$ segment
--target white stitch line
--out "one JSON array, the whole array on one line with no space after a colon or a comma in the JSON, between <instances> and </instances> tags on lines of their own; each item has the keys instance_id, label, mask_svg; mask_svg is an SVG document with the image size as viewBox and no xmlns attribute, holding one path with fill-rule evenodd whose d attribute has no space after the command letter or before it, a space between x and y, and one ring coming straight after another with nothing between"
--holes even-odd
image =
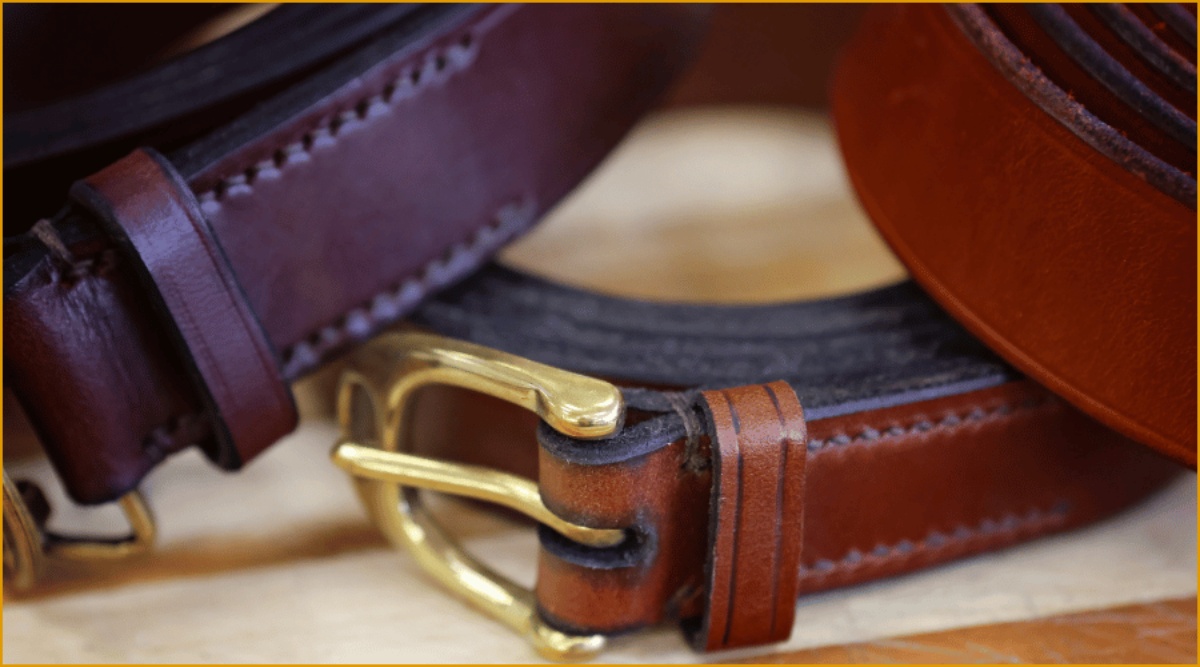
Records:
<instances>
[{"instance_id":1,"label":"white stitch line","mask_svg":"<svg viewBox=\"0 0 1200 667\"><path fill-rule=\"evenodd\" d=\"M275 149L272 153L273 157L217 181L213 187L197 195L201 204L215 205L229 193L231 187L248 192L257 170L266 169L282 170L286 165L306 160L314 147L334 144L342 127L365 123L370 118L381 115L386 108L403 99L411 99L415 94L428 88L443 73L460 71L472 62L480 41L469 30L443 49L429 51L414 60L422 61L385 84L382 92L376 92L361 98L349 108L333 114L321 125L305 134L300 140ZM428 76L423 75L426 68L435 70Z\"/></svg>"},{"instance_id":2,"label":"white stitch line","mask_svg":"<svg viewBox=\"0 0 1200 667\"><path fill-rule=\"evenodd\" d=\"M422 69L433 63L436 67L436 73L460 71L472 62L480 40L469 28L433 58L434 50L423 55L425 61L388 82L381 91L360 99L352 108L360 120L381 115L386 108L427 88L437 77L422 75ZM276 148L271 157L219 181L211 188L196 195L202 210L208 213L211 206L217 206L231 186L248 185L263 171L275 176L287 165L308 161L318 136L328 134L334 139L337 133L330 130L336 115L323 125L306 134L298 141ZM354 309L343 318L357 331L361 321L369 325L372 318L378 323L398 319L402 302L420 299L420 284L410 278L394 290L379 293L372 298L369 313L364 313L361 320L351 318L360 309ZM187 421L201 418L203 413L184 413L151 430L141 443L152 454L162 455L163 450L174 446L174 439ZM503 208L494 223L476 231L466 252L500 241L499 233L509 219L520 216L506 216ZM84 265L95 267L98 263L89 258L76 262L72 269ZM285 351L284 358L298 354L301 343ZM320 332L337 339L337 329L326 327ZM388 294L394 294L397 300L387 303ZM423 278L432 261L421 270ZM293 365L285 362L285 373ZM532 215L532 201L526 203Z\"/></svg>"},{"instance_id":3,"label":"white stitch line","mask_svg":"<svg viewBox=\"0 0 1200 667\"><path fill-rule=\"evenodd\" d=\"M975 407L969 411L948 415L936 423L928 420L918 421L906 428L898 425L889 427L883 431L870 427L856 435L839 434L824 440L818 439L810 440L807 445L809 452L836 446L844 446L860 442L875 441L901 437L918 433L944 429L952 429L967 424L982 421L990 418L1009 415L1018 412L1034 409L1049 404L1049 398L1001 405L990 410Z\"/></svg>"},{"instance_id":4,"label":"white stitch line","mask_svg":"<svg viewBox=\"0 0 1200 667\"><path fill-rule=\"evenodd\" d=\"M432 278L437 277L455 279L472 268L481 250L497 247L529 225L537 209L535 199L526 197L499 209L490 224L476 229L466 243L453 245L448 251L450 257L447 261L444 255L432 259L412 277L405 279L395 288L378 293L359 306L353 308L340 318L340 327L332 324L317 329L300 342L284 350L282 372L285 377L293 377L318 364L329 350L350 340L365 338L381 328L397 321L419 301L429 287L438 285ZM149 449L162 448L160 444L152 441L166 432L172 444L180 428L179 424L184 420L201 418L203 413L185 413L155 428L142 440L142 446ZM430 268L432 264L442 262L441 275Z\"/></svg>"},{"instance_id":5,"label":"white stitch line","mask_svg":"<svg viewBox=\"0 0 1200 667\"><path fill-rule=\"evenodd\" d=\"M346 312L332 323L316 330L283 351L282 356L284 377L295 377L319 363L325 354L349 341L365 339L379 329L395 322L410 311L431 288L448 284L470 271L487 249L497 247L529 225L536 211L536 206L531 196L501 208L493 218L493 222L476 230L468 242L454 244L441 255L434 257L395 287L379 292Z\"/></svg>"},{"instance_id":6,"label":"white stitch line","mask_svg":"<svg viewBox=\"0 0 1200 667\"><path fill-rule=\"evenodd\" d=\"M959 526L950 535L934 530L923 539L915 543L908 540L902 540L892 545L877 545L869 554L853 548L837 562L826 559L817 560L812 566L801 566L800 577L817 578L827 576L837 572L882 564L888 561L911 555L923 550L942 550L961 545L972 540L1004 533L1013 533L1040 523L1053 523L1065 519L1070 510L1068 503L1061 502L1049 511L1032 510L1023 518L1009 513L999 519L985 518L974 528Z\"/></svg>"}]
</instances>

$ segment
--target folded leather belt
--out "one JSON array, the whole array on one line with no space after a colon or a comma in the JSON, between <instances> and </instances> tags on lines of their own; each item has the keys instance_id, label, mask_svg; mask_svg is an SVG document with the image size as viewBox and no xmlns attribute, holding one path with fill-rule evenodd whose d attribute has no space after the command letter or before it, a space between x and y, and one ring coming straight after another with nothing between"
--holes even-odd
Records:
<instances>
[{"instance_id":1,"label":"folded leather belt","mask_svg":"<svg viewBox=\"0 0 1200 667\"><path fill-rule=\"evenodd\" d=\"M215 329L202 341L181 332L189 327L153 266L179 267L204 260L199 250L134 242L135 253L121 252L96 219L117 212L106 224L119 238L136 222L130 216L176 215L133 197L149 162L140 152L108 166L97 178L112 184L111 191L76 190L77 204L5 245L6 344L7 375L72 498L82 503L108 502L130 491L148 471L172 452L199 443L215 462L236 469L292 427L288 401L259 406L258 417L276 423L258 433L241 428L233 403L258 403L258 392L275 393L280 380L294 380L345 348L400 320L431 291L464 276L530 224L589 172L681 68L703 15L694 7L572 8L426 6L418 10L357 7L354 20L372 20L373 38L359 42L359 31L334 34L342 40L319 65L295 62L297 70L279 76L298 80L221 121L200 138L153 160L160 168L150 183L171 189L184 182L196 202L178 202L196 216L198 239L219 250L210 256L217 268L193 267L224 275L225 313L237 313L243 341L217 339L231 325L204 293L181 294L196 321ZM163 95L162 80L182 67L189 76L171 80L183 91L217 88L186 110L171 107L127 128L124 114L99 114L86 105L50 113L55 122L46 128L31 110L6 125L6 136L16 136L18 164L46 139L47 152L74 150L82 139L62 130L96 120L98 138L119 134L126 140L108 160L128 150L128 143L154 142L153 128L235 96L245 85L211 83L242 71L233 54L215 45L193 53L188 66L169 63L145 75L134 99ZM270 354L274 366L253 378L212 374L223 351L206 360L204 347L228 344L249 357ZM298 6L273 19L288 29Z\"/></svg>"},{"instance_id":2,"label":"folded leather belt","mask_svg":"<svg viewBox=\"0 0 1200 667\"><path fill-rule=\"evenodd\" d=\"M338 461L363 476L372 516L394 540L443 558L462 558L452 548L415 542L398 507L417 498L395 486L394 457L372 458L362 445L402 450L398 425L408 406L384 396L416 384L428 365L452 383L515 399L543 416L536 451L522 426L530 417L458 390L417 400L416 453L537 475L544 508L537 590L519 614L492 611L559 657L595 650L599 636L680 618L700 649L718 649L786 639L797 595L903 572L1095 520L1147 494L1173 475L1177 466L1088 418L1074 406L1195 465L1194 422L1187 432L1194 382L1160 382L1158 361L1189 349L1193 260L1195 176L1175 163L1190 125L1137 90L1136 114L1157 119L1118 139L1130 104L1078 99L1092 115L1065 115L1045 97L1063 88L1003 59L1016 48L982 10L909 7L875 10L843 62L833 107L853 180L875 221L933 297L1012 363L1066 396L1066 403L994 356L911 283L825 301L758 307L681 306L627 301L558 286L492 266L420 307L413 320L426 329L620 384L620 392L539 369L511 377L520 360L419 338L384 340L355 354L339 400L349 431ZM428 8L400 12L362 46L326 49L279 80L279 90L167 157L140 150L72 188L73 205L6 246L5 289L7 379L25 405L71 495L81 503L105 502L128 492L160 459L196 441L224 467L240 467L294 422L285 383L405 316L432 291L456 282L548 208L593 166L675 75L698 34L701 13L685 6ZM1034 232L1085 223L1124 232L1079 255ZM1113 336L1100 367L1057 352L1096 330ZM1030 10L1052 42L1082 60L1079 35L1064 36L1058 10ZM1097 286L1109 307L1085 308L1091 295L1071 294L1082 281ZM578 383L584 406L559 400L564 387L529 378ZM154 127L105 134L153 144ZM1186 300L1130 299L1120 285ZM1159 47L1155 68L1187 69ZM1136 401L1112 373L1151 395ZM1109 317L1120 303L1134 322ZM180 117L167 110L146 126ZM385 361L413 371L379 371Z\"/></svg>"},{"instance_id":3,"label":"folded leather belt","mask_svg":"<svg viewBox=\"0 0 1200 667\"><path fill-rule=\"evenodd\" d=\"M576 440L540 425L537 452L526 443L535 417L503 410L492 400L456 390L417 401L412 447L419 454L490 466L538 478L542 499L556 514L582 526L630 530L631 538L613 549L585 548L542 528L536 603L552 625L581 635L622 632L674 618L686 620L697 648L712 650L787 639L797 595L888 576L998 547L1096 519L1141 497L1174 475L1176 466L1101 426L1006 365L959 327L911 283L842 298L760 307L651 304L611 298L550 283L492 266L417 310L414 320L425 328L615 382L624 389L628 412L623 429L610 439ZM677 393L651 389L665 384L688 388Z\"/></svg>"},{"instance_id":4,"label":"folded leather belt","mask_svg":"<svg viewBox=\"0 0 1200 667\"><path fill-rule=\"evenodd\" d=\"M1195 346L1196 194L1195 48L1166 42L1176 35L1164 26L1143 38L1154 45L1129 46L1131 31L1159 22L1148 7L1119 8L960 6L939 12L899 11L866 22L838 72L833 110L849 174L870 217L919 283L948 311L1008 361L1101 422L1194 468L1196 461L1196 375L1189 360ZM915 44L916 34L928 35L929 44ZM970 137L969 141L939 141L947 136ZM1148 57L1149 48L1158 49L1159 61ZM937 90L926 96L902 91Z\"/></svg>"}]
</instances>

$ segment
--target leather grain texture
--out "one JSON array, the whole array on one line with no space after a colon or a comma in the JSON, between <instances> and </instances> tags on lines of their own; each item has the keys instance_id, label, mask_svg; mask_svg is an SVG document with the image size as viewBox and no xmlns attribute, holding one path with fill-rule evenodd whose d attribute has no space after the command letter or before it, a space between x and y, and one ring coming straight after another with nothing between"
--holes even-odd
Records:
<instances>
[{"instance_id":1,"label":"leather grain texture","mask_svg":"<svg viewBox=\"0 0 1200 667\"><path fill-rule=\"evenodd\" d=\"M681 71L700 33L704 11L692 7L587 5L406 11L349 51L314 55L314 69L273 80L274 89L200 135L169 143L169 164L139 153L76 186L75 204L6 247L6 359L12 380L71 494L83 503L103 502L125 493L165 456L198 441L221 466L237 468L268 444L293 415L283 386L408 315L432 294L476 271L497 248L523 232L591 170ZM1173 463L1109 430L997 359L910 284L820 302L732 308L635 303L561 288L489 268L417 312L416 322L446 333L621 382L631 415L620 432L603 441L576 442L541 427L536 465L546 506L571 522L627 530L624 544L591 550L542 528L536 597L543 617L561 628L608 634L679 619L711 650L787 638L796 595L891 576L1076 526L1111 513L1153 491L1177 471ZM1163 304L1196 274L1186 177L1174 139L1194 135L1194 118L1162 115L1144 127L1131 115L1112 114L1152 148L1139 154L1092 125L1072 126L1028 85L1030 71L1004 70L962 18L982 10L875 9L839 71L835 108L852 177L882 231L937 301L1018 367L1091 414L1194 465L1194 376L1178 372L1177 351L1194 348L1193 299ZM449 439L421 438L423 451L473 462L486 455L460 445L488 438L493 463L504 469L535 467L521 441L487 421L491 432ZM1102 61L1079 53L1050 62L1068 80ZM1087 94L1127 101L1144 91L1107 82ZM441 414L442 433L479 430L484 422ZM1041 22L1076 38L1059 14L1042 14Z\"/></svg>"},{"instance_id":2,"label":"leather grain texture","mask_svg":"<svg viewBox=\"0 0 1200 667\"><path fill-rule=\"evenodd\" d=\"M702 396L713 426L713 487L705 609L700 632L694 640L698 648L710 651L782 641L789 637L794 617L804 525L805 461L808 443L802 408L792 388L782 381L768 384L706 392Z\"/></svg>"},{"instance_id":3,"label":"leather grain texture","mask_svg":"<svg viewBox=\"0 0 1200 667\"><path fill-rule=\"evenodd\" d=\"M1192 467L1196 464L1195 294L1196 238L1193 172L1191 208L1089 146L1079 134L1046 113L983 55L948 10L931 5L874 9L847 50L836 75L832 109L851 180L870 217L915 278L943 307L1008 361L1103 423Z\"/></svg>"},{"instance_id":4,"label":"leather grain texture","mask_svg":"<svg viewBox=\"0 0 1200 667\"><path fill-rule=\"evenodd\" d=\"M434 22L413 17L190 144L165 152L192 192L250 307L279 356L280 375L292 381L402 318L427 296L466 275L527 228L593 168L677 75L702 31L706 9L686 6L509 6L455 9ZM5 275L6 341L9 377L74 500L86 504L106 502L127 492L166 455L197 443L220 464L235 467L251 458L222 456L203 402L168 342L172 325L159 316L138 281L136 264L107 240L93 217L75 207L8 244Z\"/></svg>"},{"instance_id":5,"label":"leather grain texture","mask_svg":"<svg viewBox=\"0 0 1200 667\"><path fill-rule=\"evenodd\" d=\"M218 436L218 460L226 467L236 467L294 429L299 418L290 390L280 375L278 358L267 340L192 193L165 159L140 150L73 187L72 198L97 216L127 256L136 257L143 289L162 317L172 323L171 337L189 369Z\"/></svg>"},{"instance_id":6,"label":"leather grain texture","mask_svg":"<svg viewBox=\"0 0 1200 667\"><path fill-rule=\"evenodd\" d=\"M801 595L897 575L1065 530L1105 517L1152 492L1179 472L1178 465L1100 425L1031 381L1023 380L984 390L884 409L809 421L803 492L803 535L790 534L801 542L796 592ZM695 632L705 609L712 477L710 437L680 438L639 457L593 465L568 461L542 447L539 456L540 488L547 505L564 518L595 527L632 527L635 538L623 547L605 550L566 546L550 531L543 530L536 592L542 615L559 627L588 632L619 633L678 619ZM761 600L740 602L761 610ZM429 446L453 448L435 439ZM581 442L601 448L605 441Z\"/></svg>"}]
</instances>

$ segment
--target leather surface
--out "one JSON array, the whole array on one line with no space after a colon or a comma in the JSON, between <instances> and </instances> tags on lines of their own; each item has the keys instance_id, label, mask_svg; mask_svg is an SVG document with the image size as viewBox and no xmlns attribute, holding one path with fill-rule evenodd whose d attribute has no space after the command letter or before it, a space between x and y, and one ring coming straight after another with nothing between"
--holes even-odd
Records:
<instances>
[{"instance_id":1,"label":"leather surface","mask_svg":"<svg viewBox=\"0 0 1200 667\"><path fill-rule=\"evenodd\" d=\"M796 585L800 595L896 575L1075 527L1108 515L1145 496L1178 473L1177 465L1109 430L1027 379L984 390L862 413L809 421L803 496L803 532L791 534L800 543ZM712 477L711 436L704 432L696 445L679 436L643 455L596 464L565 458L544 442L538 453L538 477L544 501L559 515L588 526L627 528L635 537L617 549L585 549L542 528L537 589L540 610L553 624L576 632L620 633L677 619L695 633L705 610ZM501 469L526 470L528 424L479 428L478 407L491 402L458 394L436 400L438 424L454 419L454 428L435 427L419 436L422 449L466 461L478 461L483 451L505 451L503 460L491 463ZM518 422L529 418L510 408L487 406L490 416L508 410ZM470 437L482 437L488 448L455 446ZM580 441L580 448L604 448L605 441Z\"/></svg>"},{"instance_id":2,"label":"leather surface","mask_svg":"<svg viewBox=\"0 0 1200 667\"><path fill-rule=\"evenodd\" d=\"M802 408L792 388L783 382L706 392L701 394L711 422L713 487L711 501L705 610L695 644L705 650L716 650L783 641L789 637L794 617L804 525L805 462L808 442Z\"/></svg>"},{"instance_id":3,"label":"leather surface","mask_svg":"<svg viewBox=\"0 0 1200 667\"><path fill-rule=\"evenodd\" d=\"M872 220L921 285L956 318L1011 363L1108 425L1193 467L1196 461L1195 290L1195 172L1181 178L1190 183L1190 206L1154 186L1146 159L1130 154L1123 165L1094 149L1080 135L1092 130L1069 127L1042 110L973 44L962 24L981 10L965 9L958 24L952 13L929 5L876 9L848 49L836 77L832 108L850 177ZM1080 126L1093 116L1079 106ZM1055 84L1035 81L1043 92ZM987 41L1004 38L987 32Z\"/></svg>"},{"instance_id":4,"label":"leather surface","mask_svg":"<svg viewBox=\"0 0 1200 667\"><path fill-rule=\"evenodd\" d=\"M405 23L258 106L228 125L167 155L193 191L245 297L279 356L280 374L290 381L401 318L429 293L469 273L497 248L526 229L599 161L678 73L703 25L704 9L684 6L612 7L581 5L455 9L446 16ZM197 391L180 383L185 365L163 341L174 325L155 315L129 261L99 235L94 221L71 209L53 220L54 235L76 260L70 268L55 267L41 236L31 234L9 241L6 259L6 349L10 385L16 389L73 498L82 503L101 503L123 494L166 455L198 441L215 461L238 464L218 452ZM100 475L93 458L104 459Z\"/></svg>"},{"instance_id":5,"label":"leather surface","mask_svg":"<svg viewBox=\"0 0 1200 667\"><path fill-rule=\"evenodd\" d=\"M705 647L781 639L793 595L890 576L1092 521L1142 497L1176 472L1173 464L1105 429L992 356L908 284L844 299L761 308L684 308L609 300L490 272L423 308L416 320L436 330L622 381L632 419L609 441L574 443L541 427L538 463L543 500L555 513L586 525L625 528L629 539L610 549L586 549L542 528L537 597L543 616L559 627L609 633L674 619L705 628ZM227 286L243 286L248 313L261 322L266 344L279 351L279 376L292 380L404 316L430 294L475 270L489 253L527 227L593 167L680 70L700 28L700 11L686 7L505 6L413 16L244 110L231 122L168 151L229 263ZM880 12L863 34L868 55L899 46L906 58L852 54L841 71L837 104L845 149L868 208L907 261L918 262L888 226L893 203L962 282L994 300L1008 319L1041 326L1040 350L1110 349L1059 337L1067 320L1085 334L1117 331L1127 320L1092 319L1077 306L1098 293L1129 300L1121 313L1147 341L1096 362L1094 375L1153 384L1166 369L1145 362L1146 349L1181 350L1176 318L1135 298L1178 289L1181 241L1193 240L1175 224L1188 180L1169 170L1171 159L1150 151L1125 164L1048 114L986 61L942 9L897 10L910 29L881 29L891 18ZM98 503L126 492L162 457L199 439L224 466L240 465L217 447L202 391L180 383L198 345L174 346L170 337L182 328L170 306L195 298L175 295L156 311L131 256L116 249L94 216L76 206L12 242L6 257L6 360L16 386L74 498ZM736 386L778 381L800 400L787 408L792 434L783 450L773 448L765 403ZM1060 262L1064 228L1046 224L1082 210L1109 226L1102 236L1066 228L1091 254ZM915 264L914 272L950 310L1011 359L1014 353ZM777 477L774 504L763 471L802 444L804 473ZM1098 251L1142 244L1173 248L1144 265ZM1029 263L993 257L1008 233L1034 244ZM1017 356L1013 361L1084 407L1071 384ZM703 388L731 399L729 413L699 409ZM1026 291L989 278L1004 264L1028 279ZM739 485L716 470L736 460L757 481ZM1151 442L1180 430L1168 415L1146 432ZM517 443L503 446L502 468L522 466ZM1068 304L1049 286L1079 284L1090 281ZM763 577L779 578L778 596L763 604ZM785 527L772 521L783 504L800 506ZM453 445L430 438L425 451L452 456ZM949 102L951 92L969 96L970 114ZM969 184L1003 187L946 187L949 173ZM475 428L480 420L451 421L445 428ZM796 437L801 402L809 433ZM1015 198L1009 180L1033 183ZM992 144L960 140L987 131ZM1139 236L1129 220L1157 228ZM947 44L956 58L930 55ZM876 178L900 186L876 190Z\"/></svg>"},{"instance_id":6,"label":"leather surface","mask_svg":"<svg viewBox=\"0 0 1200 667\"><path fill-rule=\"evenodd\" d=\"M1179 470L1174 463L1110 431L1010 369L970 338L912 285L895 286L839 299L736 307L651 303L598 295L491 267L420 307L413 319L425 328L614 381L622 386L629 411L622 431L603 441L572 441L541 425L536 463L527 441L537 417L484 396L446 388L424 391L415 404L413 443L421 454L486 465L538 478L544 502L558 515L587 526L626 528L631 538L614 549L586 549L542 528L537 593L541 613L558 627L585 632L619 633L675 619L705 640L702 621L710 596L711 524L724 506L713 500L714 440L721 430L698 409L699 390L716 390L784 378L804 406L806 449L802 496L803 530L786 533L801 544L795 585L798 594L851 585L1002 547L1101 518L1152 492ZM733 615L761 609L761 598L738 599ZM773 411L743 427L763 430L778 424ZM769 623L750 626L751 634L769 631ZM682 390L678 395L663 392L664 383Z\"/></svg>"},{"instance_id":7,"label":"leather surface","mask_svg":"<svg viewBox=\"0 0 1200 667\"><path fill-rule=\"evenodd\" d=\"M165 160L142 149L73 187L71 197L102 220L116 244L138 260L143 289L157 306L156 310L175 326L173 334L180 356L185 359L218 439L218 460L227 467L236 467L294 429L299 417L290 390L280 375L277 358L247 303L222 251L190 191Z\"/></svg>"},{"instance_id":8,"label":"leather surface","mask_svg":"<svg viewBox=\"0 0 1200 667\"><path fill-rule=\"evenodd\" d=\"M171 152L173 161L188 180L255 313L279 353L284 377L295 378L401 316L428 292L452 282L525 227L589 169L683 63L679 42L695 38L677 20L688 11L663 9L650 21L637 21L609 10L582 8L455 10L440 16L395 16L383 35L206 136ZM52 229L84 266L103 267L102 276L71 268L88 289L56 297L46 281L44 234L14 239L6 265L6 302L32 336L14 336L32 352L18 354L11 376L29 388L19 391L50 447L79 453L93 446L75 433L102 431L111 465L128 467L110 483L85 482L76 474L67 483L76 499L96 503L120 493L163 456L198 440L214 458L220 458L199 396L187 387L171 386L180 364L148 339L159 337L164 323L143 318L143 297L117 276L128 268L96 238L92 222L70 213L56 219ZM53 390L34 388L46 354L74 361L61 367L74 385L117 374L138 408L135 418L112 424L130 403L106 406L98 387L67 390L90 398L80 419L90 427L60 426ZM983 285L1003 317L1039 302L1044 336L1058 341L1053 332L1086 295L1040 289L1022 301ZM1117 378L1128 372L1144 372L1155 387L1168 385L1171 374L1143 363L1140 351L1091 361L1087 377ZM113 355L97 359L75 348L87 345L69 328L83 316L140 345L112 345ZM694 79L677 100L685 103L740 96L731 76ZM554 39L552 35L582 33L608 20L614 34L626 28L644 51L619 48L597 36ZM605 65L589 82L592 99L581 88L557 89L554 82L571 80L573 69L600 57ZM637 74L645 95L622 95L638 53L658 53L657 70ZM516 42L539 39L561 57L534 61L529 53L479 45ZM1178 345L1171 328L1141 325L1142 349ZM941 258L959 268L955 278L991 277L990 271L963 271L962 267L1014 263L962 261L954 249ZM531 94L515 104L504 73L521 71ZM1125 318L1136 327L1161 300L1146 298ZM530 12L565 12L552 29L539 31ZM1089 403L1056 377L1038 376L1080 404ZM937 240L968 228L947 223L949 232L928 223L921 228ZM1173 257L1154 266L1172 274L1150 286L1179 278ZM1020 226L1006 221L984 230L998 238ZM1180 386L1139 393L1142 406ZM493 98L504 103L483 105L462 103L466 99ZM475 192L458 192L444 183L471 183ZM1135 245L1118 239L1094 241L1102 247ZM588 101L607 94L614 98L600 109ZM857 161L852 138L844 138L848 159ZM1118 284L1127 298L1137 289L1129 281ZM1065 247L1052 235L1038 247ZM1030 372L1042 367L1024 358L1018 365ZM1190 421L1177 409L1163 420ZM984 337L1014 357L998 336ZM1032 261L1022 267L1029 276L1043 265ZM1163 239L1141 238L1136 242L1158 246ZM590 12L612 14L597 24ZM669 34L677 40L671 49L661 38ZM356 157L372 154L368 169ZM1108 164L1114 179L1128 176ZM1073 242L1096 235L1070 233ZM544 168L570 162L572 169ZM1153 272L1134 272L1148 282ZM1074 346L1058 345L1067 356Z\"/></svg>"}]
</instances>

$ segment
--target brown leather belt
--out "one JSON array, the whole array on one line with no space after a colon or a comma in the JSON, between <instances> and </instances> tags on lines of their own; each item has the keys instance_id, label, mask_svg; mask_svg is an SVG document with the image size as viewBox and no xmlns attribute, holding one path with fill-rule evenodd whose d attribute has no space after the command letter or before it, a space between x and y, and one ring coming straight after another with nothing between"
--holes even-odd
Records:
<instances>
[{"instance_id":1,"label":"brown leather belt","mask_svg":"<svg viewBox=\"0 0 1200 667\"><path fill-rule=\"evenodd\" d=\"M295 416L285 384L408 315L427 330L617 383L619 390L471 345L421 336L387 337L354 353L339 401L348 435L335 454L360 480L373 516L393 540L417 549L422 561L463 557L416 514L415 484L501 499L442 479L403 453L399 423L416 417L412 448L421 457L485 465L539 479L529 511L542 521L538 586L519 615L478 602L558 656L586 654L606 635L679 618L702 650L744 646L787 638L796 595L904 572L1096 520L1137 500L1171 478L1178 466L1092 420L1074 406L1194 465L1194 422L1176 408L1196 383L1161 380L1158 360L1185 353L1194 301L1126 298L1114 285L1190 298L1193 260L1195 177L1170 160L1188 123L1158 109L1160 142L1133 134L1117 143L1101 102L1077 100L1095 115L1058 116L1034 95L1062 87L1040 79L1034 92L998 58L1014 46L981 9L876 8L848 50L835 87L834 111L853 180L873 217L931 295L1010 362L1066 396L1065 402L995 357L911 283L839 299L762 307L679 306L626 301L554 285L492 265L459 282L579 181L677 74L698 38L704 12L677 6L550 6L463 8L436 6L377 16L361 46L312 54L313 64L273 80L271 97L249 104L225 89L231 112L199 139L171 148L159 126L114 130L109 152L147 143L168 151L138 150L73 187L70 207L5 245L6 379L22 400L72 498L87 504L120 498L164 457L196 442L222 467L240 467L292 426ZM1102 243L1107 271L1080 272L1079 254L1060 271L1051 241L1029 231L1080 222L1083 213L1128 233ZM1090 374L1039 335L1057 332L1104 331L1133 352ZM542 416L536 450L527 440L537 416L458 390L420 394L414 411L395 397L432 378L514 400ZM1079 281L1090 281L1137 322L1128 326L1079 295L1059 312ZM68 135L49 156L30 149L28 164L66 164L79 149ZM1133 400L1114 378L1137 379L1154 401ZM1157 53L1160 68L1188 71L1174 48ZM1128 220L1159 225L1139 236ZM1062 16L1027 10L1049 26ZM979 159L980 146L997 150L995 162ZM1016 262L1031 242L1044 252ZM493 592L524 598L500 581Z\"/></svg>"},{"instance_id":2,"label":"brown leather belt","mask_svg":"<svg viewBox=\"0 0 1200 667\"><path fill-rule=\"evenodd\" d=\"M1022 6L956 7L941 11L896 11L866 22L839 70L833 111L851 177L871 218L920 284L948 311L1008 361L1104 424L1195 468L1196 460L1195 292L1196 198L1195 46L1188 47L1165 23L1152 32L1143 21L1160 23L1150 7ZM949 173L956 183L990 184L976 187L942 187ZM947 134L971 138L966 142L938 141Z\"/></svg>"},{"instance_id":3,"label":"brown leather belt","mask_svg":"<svg viewBox=\"0 0 1200 667\"><path fill-rule=\"evenodd\" d=\"M286 400L248 413L228 410L233 399L258 403L257 394L305 374L346 348L399 321L428 293L461 278L536 220L602 158L682 67L690 45L700 36L702 12L693 7L555 8L429 6L394 17L380 7L372 38L343 48L276 94L210 128L204 137L169 151L148 183L143 152L118 161L93 178L89 195L31 232L8 241L5 260L6 358L9 384L16 390L72 498L82 503L108 502L130 491L153 466L180 449L197 444L220 466L237 469L295 424ZM107 225L133 236L131 216L167 214L154 203L119 200L151 182L168 191L182 181L196 201L178 204L199 214L219 249L216 268L196 266L196 270L224 273L228 307L210 302L207 292L182 295L199 323L211 318L215 336L228 330L229 320L209 307L248 315L246 339L222 341L247 354L272 348L273 367L239 387L236 378L214 376L197 339L181 340L177 308L154 297L167 291L153 266L207 261L175 246L134 245L137 253L122 252L96 220L114 212ZM29 111L27 126L6 123L6 135L38 135L44 116L59 121L45 135L78 119ZM266 16L289 27L303 8L285 7ZM156 127L125 130L137 142L154 140ZM243 68L233 53L222 74L231 78ZM275 426L257 433L251 422L264 417ZM594 68L585 80L576 75L584 66ZM200 66L219 58L200 53Z\"/></svg>"}]
</instances>

